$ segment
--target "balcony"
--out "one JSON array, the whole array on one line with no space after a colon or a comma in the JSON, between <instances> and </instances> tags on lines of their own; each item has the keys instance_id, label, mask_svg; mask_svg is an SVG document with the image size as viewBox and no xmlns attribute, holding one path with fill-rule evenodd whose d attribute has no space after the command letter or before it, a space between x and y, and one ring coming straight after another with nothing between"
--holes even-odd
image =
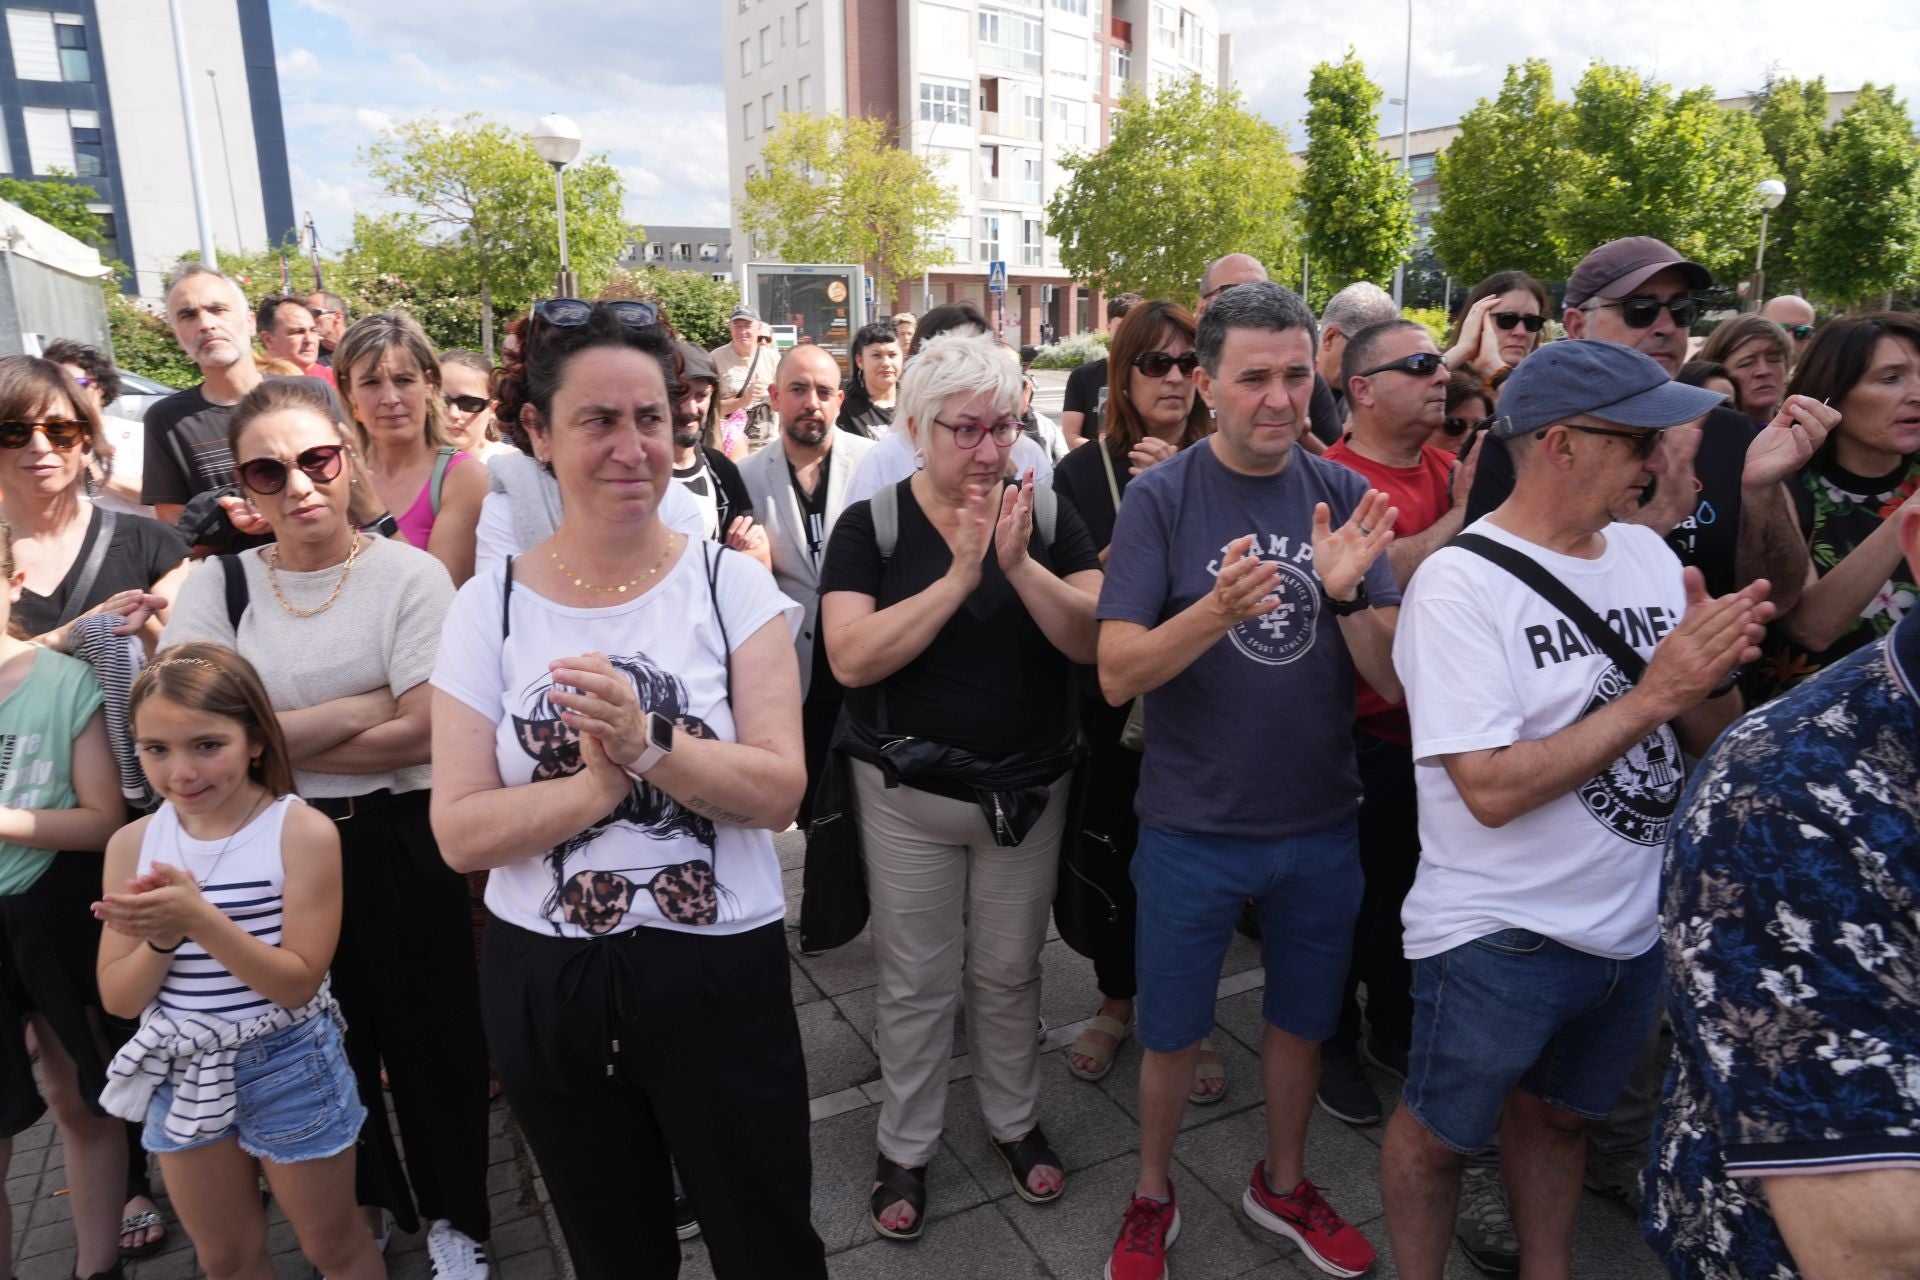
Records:
<instances>
[{"instance_id":1,"label":"balcony","mask_svg":"<svg viewBox=\"0 0 1920 1280\"><path fill-rule=\"evenodd\" d=\"M1038 141L1042 140L1043 129L1041 120L1021 116L996 112L982 112L981 117L981 127L984 134L1002 137Z\"/></svg>"},{"instance_id":2,"label":"balcony","mask_svg":"<svg viewBox=\"0 0 1920 1280\"><path fill-rule=\"evenodd\" d=\"M998 179L982 178L978 184L978 195L982 200L1004 204L1037 205L1041 203L1040 184L1016 179L1002 178Z\"/></svg>"}]
</instances>

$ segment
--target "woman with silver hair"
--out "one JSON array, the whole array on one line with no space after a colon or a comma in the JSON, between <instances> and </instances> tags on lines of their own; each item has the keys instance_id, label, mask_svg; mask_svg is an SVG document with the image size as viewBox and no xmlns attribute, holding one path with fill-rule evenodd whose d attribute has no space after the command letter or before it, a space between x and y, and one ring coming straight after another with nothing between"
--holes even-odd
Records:
<instances>
[{"instance_id":1,"label":"woman with silver hair","mask_svg":"<svg viewBox=\"0 0 1920 1280\"><path fill-rule=\"evenodd\" d=\"M1095 657L1099 554L1078 515L1026 473L1017 484L1003 480L1008 456L1020 434L1020 375L991 336L950 336L928 343L903 374L895 416L925 462L916 473L847 508L836 527L821 576L822 632L833 672L849 690L835 744L853 778L878 969L877 1036L883 1091L870 1219L881 1236L917 1239L925 1220L925 1169L941 1136L956 998L965 995L974 1082L991 1138L1023 1199L1041 1204L1062 1194L1065 1175L1037 1122L1040 968L1072 773L1082 755L1071 667Z\"/></svg>"}]
</instances>

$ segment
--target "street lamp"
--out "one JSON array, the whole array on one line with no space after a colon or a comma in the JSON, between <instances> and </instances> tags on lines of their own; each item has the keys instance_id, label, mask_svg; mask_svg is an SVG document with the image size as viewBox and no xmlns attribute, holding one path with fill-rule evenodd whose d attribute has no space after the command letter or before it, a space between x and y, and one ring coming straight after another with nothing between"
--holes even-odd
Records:
<instances>
[{"instance_id":1,"label":"street lamp","mask_svg":"<svg viewBox=\"0 0 1920 1280\"><path fill-rule=\"evenodd\" d=\"M555 113L543 117L537 122L531 136L532 143L539 156L553 167L555 187L560 262L556 283L556 296L568 298L577 296L578 287L569 264L563 170L578 154L581 148L581 136L577 126L567 117Z\"/></svg>"},{"instance_id":2,"label":"street lamp","mask_svg":"<svg viewBox=\"0 0 1920 1280\"><path fill-rule=\"evenodd\" d=\"M1410 94L1414 20L1413 0L1407 0L1407 33L1403 79L1403 96L1398 100L1402 108L1402 173L1410 178ZM1396 308L1402 307L1406 264L1404 260L1396 265L1393 283L1392 296Z\"/></svg>"},{"instance_id":3,"label":"street lamp","mask_svg":"<svg viewBox=\"0 0 1920 1280\"><path fill-rule=\"evenodd\" d=\"M1764 273L1763 266L1769 216L1771 211L1781 205L1789 190L1782 180L1766 179L1757 184L1756 191L1762 214L1759 242L1757 248L1752 302L1757 311L1764 304Z\"/></svg>"}]
</instances>

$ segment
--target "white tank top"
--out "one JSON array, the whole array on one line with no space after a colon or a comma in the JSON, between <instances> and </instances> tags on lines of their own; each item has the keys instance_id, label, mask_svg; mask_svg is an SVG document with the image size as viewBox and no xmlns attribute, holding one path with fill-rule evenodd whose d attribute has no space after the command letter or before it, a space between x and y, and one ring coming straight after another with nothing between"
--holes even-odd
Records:
<instances>
[{"instance_id":1,"label":"white tank top","mask_svg":"<svg viewBox=\"0 0 1920 1280\"><path fill-rule=\"evenodd\" d=\"M243 930L268 945L279 946L282 938L284 872L281 835L289 807L303 800L291 794L269 804L232 837L204 842L187 835L170 801L156 811L143 836L137 874L145 874L156 861L191 871L205 897ZM190 938L175 952L155 1002L170 1013L191 1012L215 1015L227 1021L241 1021L269 1009L273 1003L237 979Z\"/></svg>"}]
</instances>

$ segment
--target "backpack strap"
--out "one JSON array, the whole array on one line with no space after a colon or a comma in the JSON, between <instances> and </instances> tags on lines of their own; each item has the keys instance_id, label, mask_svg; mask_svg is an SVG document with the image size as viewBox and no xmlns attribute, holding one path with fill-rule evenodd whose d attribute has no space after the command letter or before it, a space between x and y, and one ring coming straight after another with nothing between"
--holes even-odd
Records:
<instances>
[{"instance_id":1,"label":"backpack strap","mask_svg":"<svg viewBox=\"0 0 1920 1280\"><path fill-rule=\"evenodd\" d=\"M237 633L240 622L250 603L250 591L239 553L215 557L221 566L224 577L224 595L227 615L237 640Z\"/></svg>"},{"instance_id":2,"label":"backpack strap","mask_svg":"<svg viewBox=\"0 0 1920 1280\"><path fill-rule=\"evenodd\" d=\"M1647 662L1583 600L1534 558L1506 544L1478 534L1464 533L1455 537L1449 544L1481 556L1508 571L1556 608L1616 664L1630 682L1637 684L1645 673Z\"/></svg>"},{"instance_id":3,"label":"backpack strap","mask_svg":"<svg viewBox=\"0 0 1920 1280\"><path fill-rule=\"evenodd\" d=\"M431 513L436 519L440 512L442 503L442 490L446 474L456 450L450 446L443 446L439 448L431 478L429 492Z\"/></svg>"},{"instance_id":4,"label":"backpack strap","mask_svg":"<svg viewBox=\"0 0 1920 1280\"><path fill-rule=\"evenodd\" d=\"M1032 514L1035 529L1039 534L1042 547L1051 550L1058 523L1058 504L1057 495L1050 486L1036 483L1033 494L1033 507Z\"/></svg>"},{"instance_id":5,"label":"backpack strap","mask_svg":"<svg viewBox=\"0 0 1920 1280\"><path fill-rule=\"evenodd\" d=\"M115 526L115 515L111 510L95 506L94 513L93 541L85 560L56 622L56 626L63 626L75 619L90 606L88 602L110 547Z\"/></svg>"},{"instance_id":6,"label":"backpack strap","mask_svg":"<svg viewBox=\"0 0 1920 1280\"><path fill-rule=\"evenodd\" d=\"M890 560L897 544L899 528L899 504L897 488L890 484L879 489L870 500L870 508L873 524L876 544L883 566Z\"/></svg>"},{"instance_id":7,"label":"backpack strap","mask_svg":"<svg viewBox=\"0 0 1920 1280\"><path fill-rule=\"evenodd\" d=\"M732 649L723 611L717 598L717 583L720 561L728 549L724 544L713 543L714 551L710 556L705 549L708 543L702 542L703 554L706 559L707 577L713 613L720 632L723 650L722 659L729 707L732 707L731 657Z\"/></svg>"},{"instance_id":8,"label":"backpack strap","mask_svg":"<svg viewBox=\"0 0 1920 1280\"><path fill-rule=\"evenodd\" d=\"M501 636L504 643L510 633L510 598L513 587L513 556L505 557L503 583L501 625Z\"/></svg>"}]
</instances>

